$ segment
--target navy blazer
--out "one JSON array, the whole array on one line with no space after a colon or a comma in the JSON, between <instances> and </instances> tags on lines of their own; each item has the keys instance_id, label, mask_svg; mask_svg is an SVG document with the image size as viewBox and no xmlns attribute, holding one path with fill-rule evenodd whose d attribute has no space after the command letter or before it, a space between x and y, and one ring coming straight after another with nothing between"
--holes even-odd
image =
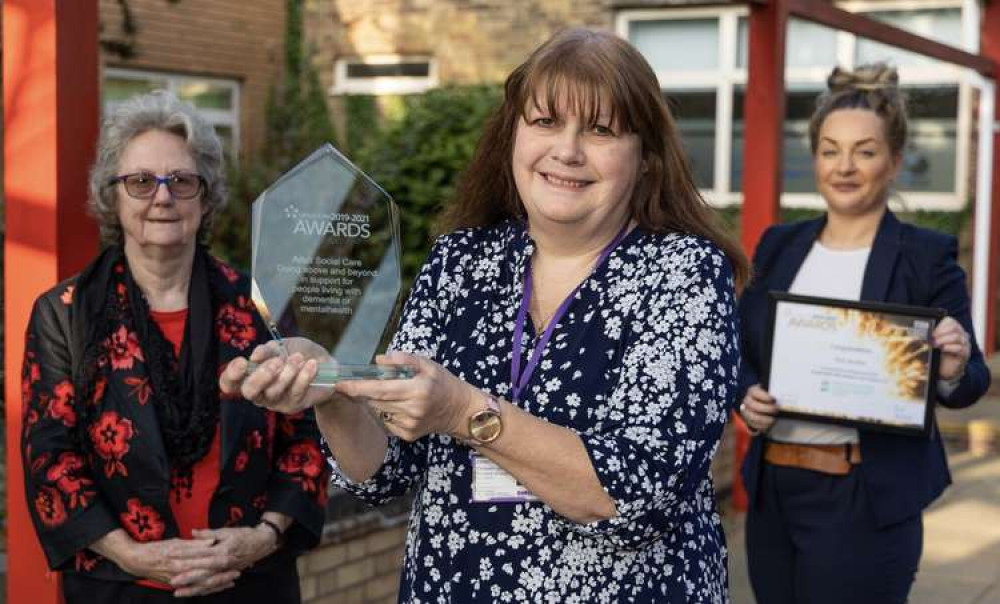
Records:
<instances>
[{"instance_id":1,"label":"navy blazer","mask_svg":"<svg viewBox=\"0 0 1000 604\"><path fill-rule=\"evenodd\" d=\"M973 404L988 390L990 375L974 337L964 273L957 263L957 241L954 237L901 222L888 210L880 223L865 270L861 293L861 300L944 308L971 336L972 352L965 374L956 390L946 398L938 397L938 402L946 407L963 408ZM878 525L885 526L918 514L951 483L943 446L935 422L929 438L890 434L860 429L860 444L863 462L860 467ZM826 222L825 217L793 224L772 226L764 234L754 254L754 280L744 292L739 303L742 331L743 358L739 401L750 386L760 382L757 370L763 366L766 326L769 307L769 291L787 291ZM755 504L763 454L763 438L755 437L743 465L743 476L751 507Z\"/></svg>"}]
</instances>

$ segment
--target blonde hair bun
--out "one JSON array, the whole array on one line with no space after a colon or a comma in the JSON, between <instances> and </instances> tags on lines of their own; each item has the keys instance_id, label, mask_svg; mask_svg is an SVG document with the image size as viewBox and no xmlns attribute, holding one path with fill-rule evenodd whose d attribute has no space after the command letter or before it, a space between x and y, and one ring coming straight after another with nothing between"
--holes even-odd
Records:
<instances>
[{"instance_id":1,"label":"blonde hair bun","mask_svg":"<svg viewBox=\"0 0 1000 604\"><path fill-rule=\"evenodd\" d=\"M852 71L836 67L827 79L827 86L831 93L851 91L874 91L897 92L899 88L899 78L897 69L881 62L859 66L856 70Z\"/></svg>"},{"instance_id":2,"label":"blonde hair bun","mask_svg":"<svg viewBox=\"0 0 1000 604\"><path fill-rule=\"evenodd\" d=\"M817 149L820 129L827 116L834 111L845 109L859 109L872 111L884 121L886 139L892 152L897 155L904 151L908 134L908 124L905 100L899 86L899 77L896 69L882 62L858 66L853 72L836 66L827 79L828 90L819 95L809 126L810 150L815 154Z\"/></svg>"}]
</instances>

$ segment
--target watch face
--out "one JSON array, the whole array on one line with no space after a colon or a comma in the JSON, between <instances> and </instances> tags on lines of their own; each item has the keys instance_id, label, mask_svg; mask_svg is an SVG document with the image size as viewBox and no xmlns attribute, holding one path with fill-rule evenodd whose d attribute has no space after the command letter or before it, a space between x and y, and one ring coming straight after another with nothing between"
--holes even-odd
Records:
<instances>
[{"instance_id":1,"label":"watch face","mask_svg":"<svg viewBox=\"0 0 1000 604\"><path fill-rule=\"evenodd\" d=\"M475 414L470 420L470 432L473 438L480 442L487 443L491 442L498 438L502 430L502 422L499 415L492 411L488 410Z\"/></svg>"}]
</instances>

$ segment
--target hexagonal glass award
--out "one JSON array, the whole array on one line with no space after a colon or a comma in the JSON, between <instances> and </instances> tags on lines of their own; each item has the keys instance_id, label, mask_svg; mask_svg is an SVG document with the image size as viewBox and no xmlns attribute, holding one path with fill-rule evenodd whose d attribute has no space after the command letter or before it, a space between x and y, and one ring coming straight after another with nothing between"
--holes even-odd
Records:
<instances>
[{"instance_id":1,"label":"hexagonal glass award","mask_svg":"<svg viewBox=\"0 0 1000 604\"><path fill-rule=\"evenodd\" d=\"M262 193L252 204L252 299L278 343L291 336L302 337L322 346L335 360L322 362L313 385L331 385L344 379L391 379L412 377L413 368L403 366L379 366L370 364L397 306L401 286L400 267L400 243L398 210L390 195L330 144L323 145Z\"/></svg>"}]
</instances>

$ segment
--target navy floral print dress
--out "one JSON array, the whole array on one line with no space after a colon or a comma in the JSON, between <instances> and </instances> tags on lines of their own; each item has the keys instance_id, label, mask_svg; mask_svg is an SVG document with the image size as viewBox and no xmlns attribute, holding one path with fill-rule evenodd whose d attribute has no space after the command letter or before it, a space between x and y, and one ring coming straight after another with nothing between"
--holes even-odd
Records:
<instances>
[{"instance_id":1,"label":"navy floral print dress","mask_svg":"<svg viewBox=\"0 0 1000 604\"><path fill-rule=\"evenodd\" d=\"M629 602L727 602L726 551L709 468L737 388L739 343L731 267L720 249L704 239L676 234L647 234L635 228L585 282L558 326L518 404L539 418L574 430L581 437L602 485L617 506L616 518L583 525L562 517L541 501L514 503L471 503L471 449L445 435L431 435L411 444L391 437L384 465L365 483L352 483L340 474L332 458L336 484L375 504L415 490L400 591L400 602L535 602L554 603ZM523 271L535 247L521 223L507 222L488 228L462 230L440 238L415 283L392 348L428 356L476 387L509 398L512 332L523 289ZM527 357L535 344L530 324L522 348Z\"/></svg>"}]
</instances>

